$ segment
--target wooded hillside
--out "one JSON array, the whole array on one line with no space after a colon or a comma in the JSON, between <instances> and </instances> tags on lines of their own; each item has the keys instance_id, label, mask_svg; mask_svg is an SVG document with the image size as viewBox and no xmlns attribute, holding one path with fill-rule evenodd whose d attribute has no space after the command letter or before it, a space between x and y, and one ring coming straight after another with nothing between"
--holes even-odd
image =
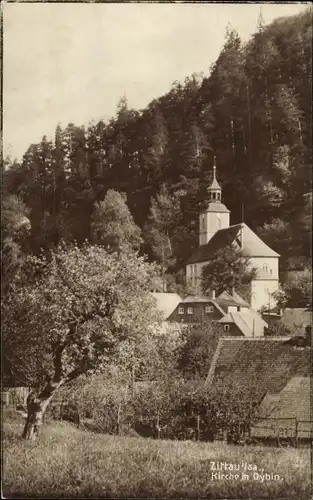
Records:
<instances>
[{"instance_id":1,"label":"wooded hillside","mask_svg":"<svg viewBox=\"0 0 313 500\"><path fill-rule=\"evenodd\" d=\"M168 93L153 101L143 110L130 109L125 98L120 99L116 116L106 123L102 121L84 126L70 124L64 129L57 125L53 143L44 137L40 143L30 145L21 162L5 160L4 192L19 195L29 209L32 226L32 250L36 252L42 247L56 246L61 239L82 241L91 239L91 225L98 202L103 200L109 188L126 193L128 205L135 221L143 231L144 243L141 250L176 272L198 244L198 212L211 176L214 154L217 159L218 178L223 187L223 199L231 213L231 225L240 222L243 212L245 222L281 254L283 270L307 261L310 257L312 141L311 133L312 41L312 11L310 7L305 13L277 20L267 27L260 18L255 35L245 45L231 27L227 31L224 46L209 75L187 77L183 83L174 82Z\"/></svg>"}]
</instances>

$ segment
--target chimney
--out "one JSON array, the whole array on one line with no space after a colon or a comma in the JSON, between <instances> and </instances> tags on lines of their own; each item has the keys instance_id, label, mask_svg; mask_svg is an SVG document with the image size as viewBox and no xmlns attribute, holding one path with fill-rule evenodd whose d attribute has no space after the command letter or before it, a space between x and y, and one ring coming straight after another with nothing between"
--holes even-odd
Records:
<instances>
[{"instance_id":1,"label":"chimney","mask_svg":"<svg viewBox=\"0 0 313 500\"><path fill-rule=\"evenodd\" d=\"M235 294L235 287L232 287L231 290L231 294L233 298Z\"/></svg>"},{"instance_id":2,"label":"chimney","mask_svg":"<svg viewBox=\"0 0 313 500\"><path fill-rule=\"evenodd\" d=\"M211 299L214 300L215 300L216 296L215 290L211 290Z\"/></svg>"},{"instance_id":3,"label":"chimney","mask_svg":"<svg viewBox=\"0 0 313 500\"><path fill-rule=\"evenodd\" d=\"M312 334L312 329L311 325L307 325L305 328L305 345L307 346L311 346Z\"/></svg>"}]
</instances>

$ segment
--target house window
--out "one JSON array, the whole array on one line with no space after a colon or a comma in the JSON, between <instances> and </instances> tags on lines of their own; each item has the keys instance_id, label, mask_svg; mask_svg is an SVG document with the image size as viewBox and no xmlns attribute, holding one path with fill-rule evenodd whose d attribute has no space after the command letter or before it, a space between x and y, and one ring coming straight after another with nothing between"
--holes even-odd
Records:
<instances>
[{"instance_id":1,"label":"house window","mask_svg":"<svg viewBox=\"0 0 313 500\"><path fill-rule=\"evenodd\" d=\"M187 314L193 314L193 308L192 307L188 307L187 310Z\"/></svg>"},{"instance_id":2,"label":"house window","mask_svg":"<svg viewBox=\"0 0 313 500\"><path fill-rule=\"evenodd\" d=\"M179 311L178 309L179 314L184 314L184 307L179 307Z\"/></svg>"},{"instance_id":3,"label":"house window","mask_svg":"<svg viewBox=\"0 0 313 500\"><path fill-rule=\"evenodd\" d=\"M228 324L225 324L224 326L224 330L225 332L230 330L228 329L230 328Z\"/></svg>"},{"instance_id":4,"label":"house window","mask_svg":"<svg viewBox=\"0 0 313 500\"><path fill-rule=\"evenodd\" d=\"M214 311L214 307L212 305L208 305L206 306L205 307L205 313L212 313Z\"/></svg>"}]
</instances>

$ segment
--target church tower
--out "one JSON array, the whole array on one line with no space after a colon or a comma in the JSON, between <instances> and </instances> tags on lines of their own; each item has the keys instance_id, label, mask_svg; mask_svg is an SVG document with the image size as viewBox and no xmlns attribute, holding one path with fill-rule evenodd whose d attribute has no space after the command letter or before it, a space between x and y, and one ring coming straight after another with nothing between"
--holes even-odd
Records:
<instances>
[{"instance_id":1,"label":"church tower","mask_svg":"<svg viewBox=\"0 0 313 500\"><path fill-rule=\"evenodd\" d=\"M213 177L211 185L207 189L208 197L205 208L200 212L199 227L199 242L200 246L206 244L218 230L228 228L230 221L230 212L222 202L222 189L216 178L216 159L214 156Z\"/></svg>"}]
</instances>

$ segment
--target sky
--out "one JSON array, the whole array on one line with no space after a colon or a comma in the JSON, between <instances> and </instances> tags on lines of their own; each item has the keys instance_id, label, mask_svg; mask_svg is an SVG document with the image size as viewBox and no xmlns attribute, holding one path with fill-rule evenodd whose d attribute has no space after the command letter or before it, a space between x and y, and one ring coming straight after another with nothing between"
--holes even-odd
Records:
<instances>
[{"instance_id":1,"label":"sky","mask_svg":"<svg viewBox=\"0 0 313 500\"><path fill-rule=\"evenodd\" d=\"M162 4L156 3L109 4L75 3L3 3L4 44L3 51L3 154L20 159L30 144L39 142L44 134L51 139L57 124L64 126L71 122L77 125L86 125L91 121L105 120L115 115L117 102L125 94L130 107L142 110L151 100L167 93L174 81L182 81L193 73L202 73L207 76L211 65L217 58L224 43L227 23L237 30L244 41L248 40L255 31L261 7L265 22L269 23L276 18L295 14L306 9L309 3L245 4L190 4L182 3Z\"/></svg>"}]
</instances>

